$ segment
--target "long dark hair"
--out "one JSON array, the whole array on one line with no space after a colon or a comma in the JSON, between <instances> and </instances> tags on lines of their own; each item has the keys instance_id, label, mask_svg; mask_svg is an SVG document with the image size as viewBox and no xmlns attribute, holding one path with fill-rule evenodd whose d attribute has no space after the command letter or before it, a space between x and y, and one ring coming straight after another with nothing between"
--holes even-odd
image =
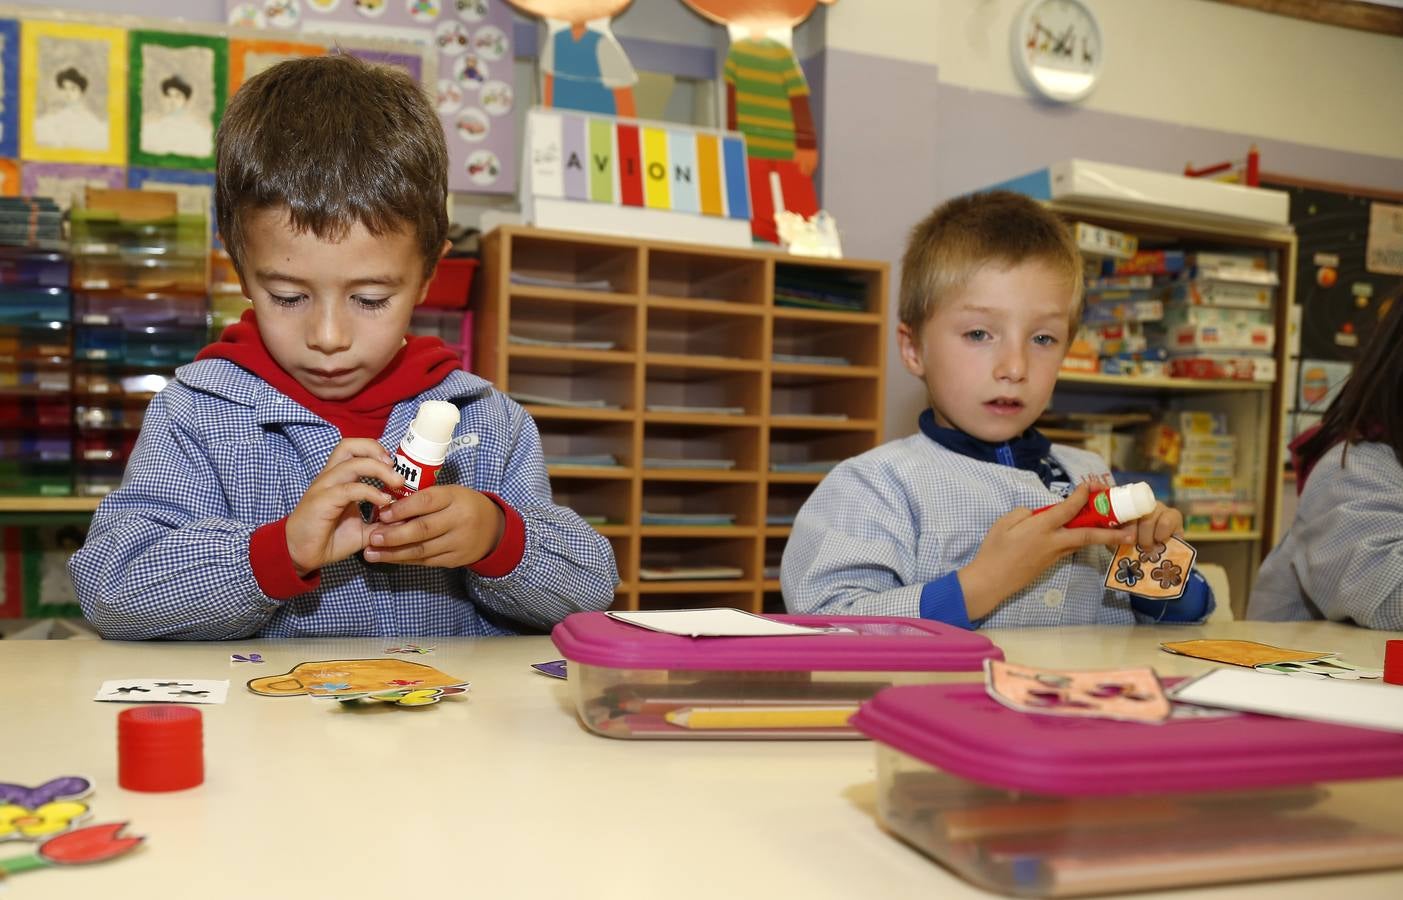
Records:
<instances>
[{"instance_id":1,"label":"long dark hair","mask_svg":"<svg viewBox=\"0 0 1403 900\"><path fill-rule=\"evenodd\" d=\"M1364 440L1387 444L1403 466L1403 288L1393 292L1385 302L1389 308L1367 340L1352 374L1341 391L1324 413L1319 430L1298 443L1296 449L1307 471L1328 450L1338 443L1354 444Z\"/></svg>"}]
</instances>

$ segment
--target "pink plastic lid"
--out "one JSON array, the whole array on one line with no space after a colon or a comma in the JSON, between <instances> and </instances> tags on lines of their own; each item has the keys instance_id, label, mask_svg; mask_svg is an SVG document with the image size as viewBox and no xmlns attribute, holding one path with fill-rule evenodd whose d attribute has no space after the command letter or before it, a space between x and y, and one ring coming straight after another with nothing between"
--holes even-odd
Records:
<instances>
[{"instance_id":1,"label":"pink plastic lid","mask_svg":"<svg viewBox=\"0 0 1403 900\"><path fill-rule=\"evenodd\" d=\"M613 668L767 671L978 671L986 658L1002 660L1004 654L983 635L929 620L895 617L774 615L766 618L807 626L842 626L856 632L807 636L690 638L656 632L610 618L602 612L573 613L553 629L552 637L559 651L571 662Z\"/></svg>"},{"instance_id":2,"label":"pink plastic lid","mask_svg":"<svg viewBox=\"0 0 1403 900\"><path fill-rule=\"evenodd\" d=\"M1044 794L1082 796L1244 789L1403 776L1403 734L1251 714L1222 717L1173 719L1159 726L1111 720L1020 713L989 698L982 684L897 686L882 690L852 717L850 724L869 737L949 773L989 785Z\"/></svg>"}]
</instances>

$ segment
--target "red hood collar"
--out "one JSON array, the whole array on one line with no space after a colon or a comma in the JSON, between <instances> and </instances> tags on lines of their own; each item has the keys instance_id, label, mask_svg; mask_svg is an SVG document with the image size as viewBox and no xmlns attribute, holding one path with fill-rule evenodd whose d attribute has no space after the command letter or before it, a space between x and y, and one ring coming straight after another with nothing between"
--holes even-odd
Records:
<instances>
[{"instance_id":1,"label":"red hood collar","mask_svg":"<svg viewBox=\"0 0 1403 900\"><path fill-rule=\"evenodd\" d=\"M237 322L226 327L218 341L207 346L197 355L196 359L226 359L264 380L271 386L337 427L344 437L381 437L386 422L395 405L437 385L461 366L461 358L438 338L408 335L406 343L375 378L357 395L349 399L332 401L317 398L285 371L269 354L259 332L254 311L250 309Z\"/></svg>"}]
</instances>

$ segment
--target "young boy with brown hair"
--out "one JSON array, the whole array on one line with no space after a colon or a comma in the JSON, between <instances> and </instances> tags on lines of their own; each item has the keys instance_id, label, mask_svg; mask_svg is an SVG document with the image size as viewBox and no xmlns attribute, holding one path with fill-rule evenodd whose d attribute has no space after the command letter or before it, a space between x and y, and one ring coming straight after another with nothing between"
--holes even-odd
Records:
<instances>
[{"instance_id":1,"label":"young boy with brown hair","mask_svg":"<svg viewBox=\"0 0 1403 900\"><path fill-rule=\"evenodd\" d=\"M549 627L575 610L607 608L618 578L610 545L573 512L553 503L535 423L517 404L462 368L439 339L407 336L412 310L422 302L446 242L447 153L440 123L419 87L403 73L335 55L283 62L246 82L230 103L218 134L216 187L219 230L253 307L152 400L121 486L101 502L85 545L69 564L85 614L106 638L226 639L326 635L496 635ZM447 401L461 407L460 421L435 485L392 502L386 490L403 486L390 453L425 400ZM364 504L379 508L378 522L366 522Z\"/></svg>"},{"instance_id":2,"label":"young boy with brown hair","mask_svg":"<svg viewBox=\"0 0 1403 900\"><path fill-rule=\"evenodd\" d=\"M1175 602L1138 600L1103 587L1113 545L1134 542L1148 548L1182 530L1182 515L1160 503L1147 517L1120 529L1062 528L1085 505L1091 484L1110 481L1107 464L1091 452L1052 444L1032 426L1047 407L1081 307L1082 260L1066 225L1034 201L1006 191L960 197L941 206L913 230L902 262L898 342L904 366L926 384L930 407L921 414L918 433L883 445L838 465L802 507L782 559L781 580L790 611L927 617L967 628L1202 620L1213 608L1211 590L1195 571L1183 597ZM1033 515L1031 509L1055 503L1045 514Z\"/></svg>"}]
</instances>

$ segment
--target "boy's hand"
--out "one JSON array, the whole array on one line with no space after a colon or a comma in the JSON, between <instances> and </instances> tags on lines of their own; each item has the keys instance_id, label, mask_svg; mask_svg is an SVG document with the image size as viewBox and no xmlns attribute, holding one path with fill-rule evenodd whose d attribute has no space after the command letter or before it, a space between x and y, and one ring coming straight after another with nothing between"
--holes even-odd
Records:
<instances>
[{"instance_id":1,"label":"boy's hand","mask_svg":"<svg viewBox=\"0 0 1403 900\"><path fill-rule=\"evenodd\" d=\"M1082 547L1098 544L1114 546L1134 542L1137 531L1132 524L1118 529L1062 527L1086 505L1090 487L1083 483L1063 501L1037 516L1028 508L1016 508L998 519L991 527L974 559L957 573L971 621L987 615L1006 599L1032 582L1053 563Z\"/></svg>"},{"instance_id":2,"label":"boy's hand","mask_svg":"<svg viewBox=\"0 0 1403 900\"><path fill-rule=\"evenodd\" d=\"M1153 511L1136 522L1136 545L1143 550L1150 550L1158 544L1163 544L1172 536L1183 536L1183 516L1178 510L1168 507L1163 502L1157 502Z\"/></svg>"},{"instance_id":3,"label":"boy's hand","mask_svg":"<svg viewBox=\"0 0 1403 900\"><path fill-rule=\"evenodd\" d=\"M363 549L372 526L363 522L358 505L365 500L380 508L389 505L393 497L361 479L376 478L390 488L400 488L404 479L394 471L391 457L378 442L368 438L344 439L333 450L326 464L287 519L286 535L289 554L299 575L303 577L325 565L344 559Z\"/></svg>"},{"instance_id":4,"label":"boy's hand","mask_svg":"<svg viewBox=\"0 0 1403 900\"><path fill-rule=\"evenodd\" d=\"M475 490L459 485L436 485L400 499L380 513L378 523L372 527L364 557L368 562L409 563L433 567L456 568L476 563L488 555L497 545L505 527L505 517L497 504Z\"/></svg>"}]
</instances>

